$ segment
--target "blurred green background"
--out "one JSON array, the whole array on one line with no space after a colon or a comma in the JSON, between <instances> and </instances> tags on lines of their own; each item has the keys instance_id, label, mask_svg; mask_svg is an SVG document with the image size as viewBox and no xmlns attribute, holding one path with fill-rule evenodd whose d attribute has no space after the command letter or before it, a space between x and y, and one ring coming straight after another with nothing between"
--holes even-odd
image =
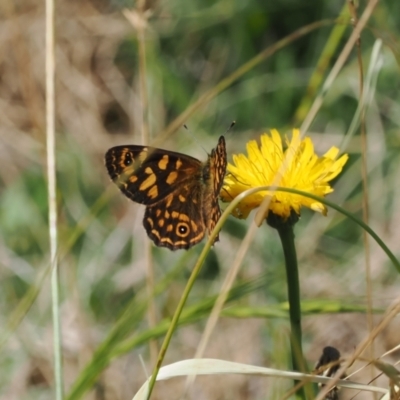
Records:
<instances>
[{"instance_id":1,"label":"blurred green background","mask_svg":"<svg viewBox=\"0 0 400 400\"><path fill-rule=\"evenodd\" d=\"M138 31L144 30L145 70L148 104L145 117L150 139L160 147L189 154L203 160L234 119L237 125L226 134L228 155L244 151L246 142L275 127L284 135L300 126L322 86L309 86L310 78L325 80L352 31L346 2L285 0L280 2L179 0L137 2L110 0L57 1L56 6L56 73L57 187L62 323L66 391L70 398L107 399L131 399L153 367L148 340L164 333L148 332L146 289L147 238L141 224L144 208L126 200L111 184L103 164L103 155L111 145L141 143L142 98ZM0 397L6 399L53 399L52 337L50 279L38 280L49 266L49 240L47 211L45 109L44 2L3 0L0 5L0 280ZM311 367L325 345L334 345L344 354L352 351L367 334L367 313L345 313L334 310L366 308L365 247L359 227L331 209L326 218L305 210L296 230L303 299L315 302L315 310L304 318L304 345ZM368 68L374 43L380 38L383 44L366 116L370 224L393 251L397 251L400 234L399 192L400 106L399 43L400 1L380 1L362 34L361 46L364 74ZM244 306L251 313L245 318L221 317L205 356L278 368L288 368L288 321L283 318L256 318L256 309L272 310L287 299L282 255L276 232L264 225L250 246L228 307ZM341 151L350 153L350 161L329 198L361 217L361 135L346 136L359 102L360 69L355 48L329 91L309 131L319 155L348 139ZM166 363L193 357L212 302L251 222L229 219L220 235L220 240L209 255L187 306L196 306L185 326L179 329L167 354ZM186 252L151 247L157 292L155 303L157 322L171 317L202 244ZM278 398L291 383L258 378L226 377L197 380L190 396L194 399L237 399ZM384 310L398 295L398 275L377 244L369 241L373 307ZM269 47L301 28L320 21L320 25L306 35L300 34L219 92L219 83ZM173 121L206 92L215 88L218 93L183 119L190 129L168 129ZM399 321L395 321L375 343L376 356L398 344ZM179 398L185 385L179 380L161 384L155 398ZM40 289L21 319L18 311L22 301L35 286ZM361 1L357 12L360 16L368 2Z\"/></svg>"}]
</instances>

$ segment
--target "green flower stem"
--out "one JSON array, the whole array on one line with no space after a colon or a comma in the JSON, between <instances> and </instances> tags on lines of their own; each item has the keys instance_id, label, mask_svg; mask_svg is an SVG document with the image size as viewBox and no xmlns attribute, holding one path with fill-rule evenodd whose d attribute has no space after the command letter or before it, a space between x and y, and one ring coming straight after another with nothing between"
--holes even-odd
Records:
<instances>
[{"instance_id":1,"label":"green flower stem","mask_svg":"<svg viewBox=\"0 0 400 400\"><path fill-rule=\"evenodd\" d=\"M289 224L281 224L277 229L281 240L284 254L287 279L289 309L289 313L291 329L291 353L293 370L301 372L305 372L305 365L302 348L301 310L300 303L300 292L298 266L295 246L294 241L294 236L293 227Z\"/></svg>"},{"instance_id":2,"label":"green flower stem","mask_svg":"<svg viewBox=\"0 0 400 400\"><path fill-rule=\"evenodd\" d=\"M299 278L297 258L294 237L293 224L289 221L273 224L278 231L281 241L283 249L285 261L287 286L288 290L289 313L290 325L291 329L290 336L291 352L292 366L294 371L302 372L305 373L307 368L303 354L302 345L301 311ZM306 397L304 390L302 388L297 391L299 398L305 399Z\"/></svg>"}]
</instances>

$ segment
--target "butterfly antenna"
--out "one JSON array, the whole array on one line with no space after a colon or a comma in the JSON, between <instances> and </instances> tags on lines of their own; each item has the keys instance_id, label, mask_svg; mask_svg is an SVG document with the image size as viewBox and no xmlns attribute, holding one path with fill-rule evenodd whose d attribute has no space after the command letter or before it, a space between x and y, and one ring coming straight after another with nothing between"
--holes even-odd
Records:
<instances>
[{"instance_id":1,"label":"butterfly antenna","mask_svg":"<svg viewBox=\"0 0 400 400\"><path fill-rule=\"evenodd\" d=\"M208 154L208 152L204 148L200 142L190 129L188 127L185 123L183 126L189 133L192 137L195 142L203 149L206 154ZM226 134L230 132L235 125L236 123L236 121L232 121L232 122L229 127L225 132L224 134Z\"/></svg>"},{"instance_id":2,"label":"butterfly antenna","mask_svg":"<svg viewBox=\"0 0 400 400\"><path fill-rule=\"evenodd\" d=\"M185 123L184 125L183 125L185 129L186 129L193 139L199 146L200 147L203 149L206 154L208 154L208 153L201 144L200 142L194 134L188 127Z\"/></svg>"},{"instance_id":3,"label":"butterfly antenna","mask_svg":"<svg viewBox=\"0 0 400 400\"><path fill-rule=\"evenodd\" d=\"M232 122L229 127L226 131L225 134L229 133L235 125L236 123L236 121L232 121Z\"/></svg>"}]
</instances>

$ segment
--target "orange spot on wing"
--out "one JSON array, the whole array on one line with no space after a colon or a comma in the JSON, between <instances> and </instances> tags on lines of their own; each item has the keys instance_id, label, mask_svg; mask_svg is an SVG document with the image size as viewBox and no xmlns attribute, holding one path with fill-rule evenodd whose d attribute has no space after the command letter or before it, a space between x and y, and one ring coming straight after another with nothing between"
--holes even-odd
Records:
<instances>
[{"instance_id":1,"label":"orange spot on wing","mask_svg":"<svg viewBox=\"0 0 400 400\"><path fill-rule=\"evenodd\" d=\"M178 173L175 171L171 171L166 180L166 183L170 185L173 184L176 180L178 176Z\"/></svg>"},{"instance_id":2,"label":"orange spot on wing","mask_svg":"<svg viewBox=\"0 0 400 400\"><path fill-rule=\"evenodd\" d=\"M156 180L156 176L153 172L153 174L149 175L149 177L144 180L139 187L140 192L141 191L144 191L151 187L151 186L155 184Z\"/></svg>"},{"instance_id":3,"label":"orange spot on wing","mask_svg":"<svg viewBox=\"0 0 400 400\"><path fill-rule=\"evenodd\" d=\"M168 163L169 161L169 157L168 155L164 155L160 161L158 163L158 167L162 170L166 170L167 168Z\"/></svg>"},{"instance_id":4,"label":"orange spot on wing","mask_svg":"<svg viewBox=\"0 0 400 400\"><path fill-rule=\"evenodd\" d=\"M192 244L199 243L197 242L201 241L204 236L204 231L201 232L196 236L190 239L189 242Z\"/></svg>"},{"instance_id":5,"label":"orange spot on wing","mask_svg":"<svg viewBox=\"0 0 400 400\"><path fill-rule=\"evenodd\" d=\"M158 195L158 189L157 185L153 185L155 186L152 186L150 190L147 193L147 195L153 199L155 199Z\"/></svg>"},{"instance_id":6,"label":"orange spot on wing","mask_svg":"<svg viewBox=\"0 0 400 400\"><path fill-rule=\"evenodd\" d=\"M138 158L142 164L144 162L148 155L148 150L145 146L145 149L144 147L140 153L139 152Z\"/></svg>"},{"instance_id":7,"label":"orange spot on wing","mask_svg":"<svg viewBox=\"0 0 400 400\"><path fill-rule=\"evenodd\" d=\"M190 218L185 214L179 214L179 220L184 221L190 221Z\"/></svg>"},{"instance_id":8,"label":"orange spot on wing","mask_svg":"<svg viewBox=\"0 0 400 400\"><path fill-rule=\"evenodd\" d=\"M158 231L154 229L152 229L151 233L159 239L157 240L161 240L161 239L160 235Z\"/></svg>"},{"instance_id":9,"label":"orange spot on wing","mask_svg":"<svg viewBox=\"0 0 400 400\"><path fill-rule=\"evenodd\" d=\"M192 228L192 229L195 233L198 229L198 227L196 223L192 220L190 221Z\"/></svg>"},{"instance_id":10,"label":"orange spot on wing","mask_svg":"<svg viewBox=\"0 0 400 400\"><path fill-rule=\"evenodd\" d=\"M169 208L173 200L173 195L169 195L166 200L166 208Z\"/></svg>"},{"instance_id":11,"label":"orange spot on wing","mask_svg":"<svg viewBox=\"0 0 400 400\"><path fill-rule=\"evenodd\" d=\"M138 179L136 175L133 175L129 177L129 181L132 183L135 183Z\"/></svg>"},{"instance_id":12,"label":"orange spot on wing","mask_svg":"<svg viewBox=\"0 0 400 400\"><path fill-rule=\"evenodd\" d=\"M174 210L171 214L173 219L175 219L179 217L179 213L175 211Z\"/></svg>"}]
</instances>

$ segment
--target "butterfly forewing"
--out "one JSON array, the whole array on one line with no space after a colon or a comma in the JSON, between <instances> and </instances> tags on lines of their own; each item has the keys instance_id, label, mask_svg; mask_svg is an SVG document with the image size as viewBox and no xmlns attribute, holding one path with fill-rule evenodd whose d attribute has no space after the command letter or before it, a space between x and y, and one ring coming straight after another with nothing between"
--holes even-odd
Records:
<instances>
[{"instance_id":1,"label":"butterfly forewing","mask_svg":"<svg viewBox=\"0 0 400 400\"><path fill-rule=\"evenodd\" d=\"M220 191L222 187L226 170L227 164L227 159L225 139L222 135L219 139L217 147L213 149L210 158L210 170L212 174L214 174L213 178L214 192L216 198L218 198Z\"/></svg>"},{"instance_id":2,"label":"butterfly forewing","mask_svg":"<svg viewBox=\"0 0 400 400\"><path fill-rule=\"evenodd\" d=\"M207 217L206 223L209 234L211 234L221 215L218 199L219 194L222 187L227 165L227 161L225 140L222 135L219 139L217 147L213 149L209 158L210 184L213 190L206 197L204 204L204 213ZM219 240L217 235L215 241Z\"/></svg>"},{"instance_id":3,"label":"butterfly forewing","mask_svg":"<svg viewBox=\"0 0 400 400\"><path fill-rule=\"evenodd\" d=\"M105 158L108 171L110 176L124 194L132 200L141 204L149 205L154 204L163 199L185 181L193 179L194 175L198 174L201 163L199 160L182 154L148 147L131 145L133 146L119 146L111 148L106 154Z\"/></svg>"}]
</instances>

